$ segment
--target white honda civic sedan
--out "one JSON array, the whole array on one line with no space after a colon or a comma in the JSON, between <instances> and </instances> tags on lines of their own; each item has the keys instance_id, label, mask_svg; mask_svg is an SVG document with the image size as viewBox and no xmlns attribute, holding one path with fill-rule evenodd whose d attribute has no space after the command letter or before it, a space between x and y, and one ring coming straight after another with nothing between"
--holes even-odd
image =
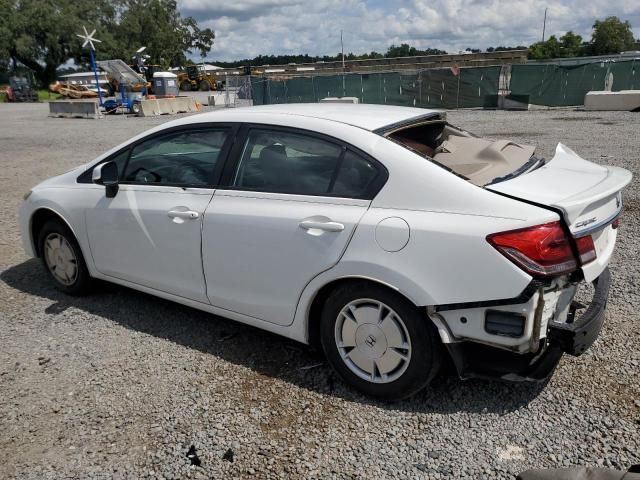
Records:
<instances>
[{"instance_id":1,"label":"white honda civic sedan","mask_svg":"<svg viewBox=\"0 0 640 480\"><path fill-rule=\"evenodd\" d=\"M306 343L321 346L330 364L346 381L367 394L388 399L406 397L427 385L448 358L463 378L475 376L538 381L549 377L563 352L578 356L594 342L603 324L609 285L608 264L613 251L622 204L621 191L632 178L625 169L593 164L560 143L552 159L538 158L532 146L479 138L448 123L443 112L391 106L328 104L304 104L242 108L201 114L170 122L137 136L85 165L41 183L26 195L19 214L26 252L41 259L54 285L72 295L87 293L94 278L109 281L229 318ZM593 301L583 313L573 298L581 281L595 284Z\"/></svg>"}]
</instances>

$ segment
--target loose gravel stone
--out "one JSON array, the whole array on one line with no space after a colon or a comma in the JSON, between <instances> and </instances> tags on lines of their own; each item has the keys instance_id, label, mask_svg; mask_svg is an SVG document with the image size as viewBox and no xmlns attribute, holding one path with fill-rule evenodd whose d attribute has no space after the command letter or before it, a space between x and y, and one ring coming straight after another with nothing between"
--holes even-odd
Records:
<instances>
[{"instance_id":1,"label":"loose gravel stone","mask_svg":"<svg viewBox=\"0 0 640 480\"><path fill-rule=\"evenodd\" d=\"M38 261L29 259L22 252L16 214L24 193L41 180L89 160L134 135L175 117L138 118L108 117L102 120L50 119L44 104L0 104L0 327L0 478L39 479L80 478L337 478L510 478L527 468L581 465L623 468L640 461L640 335L638 327L640 295L639 113L558 110L527 112L479 111L448 112L449 121L484 136L536 144L540 155L549 158L560 140L592 162L627 167L636 177L624 196L625 207L612 266L613 281L604 331L592 349L579 358L565 357L547 385L510 384L476 380L464 382L445 374L412 399L388 405L362 396L345 386L316 353L277 336L131 290L104 284L91 297L67 297L51 287ZM201 465L193 465L186 453L193 444ZM234 462L223 459L231 448Z\"/></svg>"}]
</instances>

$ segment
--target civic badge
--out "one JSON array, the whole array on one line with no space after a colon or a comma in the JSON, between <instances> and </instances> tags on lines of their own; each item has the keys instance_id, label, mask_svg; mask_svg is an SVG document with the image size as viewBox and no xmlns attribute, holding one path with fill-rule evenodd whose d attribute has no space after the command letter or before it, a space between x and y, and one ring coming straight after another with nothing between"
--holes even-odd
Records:
<instances>
[{"instance_id":1,"label":"civic badge","mask_svg":"<svg viewBox=\"0 0 640 480\"><path fill-rule=\"evenodd\" d=\"M597 220L597 218L596 217L592 217L590 218L576 223L576 228L584 227L591 224L596 222Z\"/></svg>"}]
</instances>

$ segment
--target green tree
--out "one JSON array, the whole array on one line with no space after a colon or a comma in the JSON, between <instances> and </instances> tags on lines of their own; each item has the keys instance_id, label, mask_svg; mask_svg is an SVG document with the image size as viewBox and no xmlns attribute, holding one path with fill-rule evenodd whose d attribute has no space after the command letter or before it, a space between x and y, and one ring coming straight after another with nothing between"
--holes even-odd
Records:
<instances>
[{"instance_id":1,"label":"green tree","mask_svg":"<svg viewBox=\"0 0 640 480\"><path fill-rule=\"evenodd\" d=\"M9 61L15 67L18 62L32 70L35 76L41 83L46 84L55 79L57 67L73 57L80 48L81 43L75 34L83 24L97 28L109 28L115 17L115 9L108 0L83 1L69 0L24 0L18 1L4 0L1 10L4 21L0 26L4 39L0 42L3 46L0 50L0 60Z\"/></svg>"},{"instance_id":2,"label":"green tree","mask_svg":"<svg viewBox=\"0 0 640 480\"><path fill-rule=\"evenodd\" d=\"M495 47L494 51L499 52L497 51L502 51L521 50L525 50L528 48L525 46L520 45L518 46L499 46ZM489 51L489 49L486 50Z\"/></svg>"},{"instance_id":3,"label":"green tree","mask_svg":"<svg viewBox=\"0 0 640 480\"><path fill-rule=\"evenodd\" d=\"M529 58L537 60L556 58L561 57L561 44L555 35L551 35L549 39L544 42L537 42L529 47Z\"/></svg>"},{"instance_id":4,"label":"green tree","mask_svg":"<svg viewBox=\"0 0 640 480\"><path fill-rule=\"evenodd\" d=\"M145 53L150 56L150 61L165 66L183 65L187 62L185 52L192 53L197 52L204 58L211 49L215 36L214 32L209 28L203 29L199 28L195 19L191 17L182 18L177 9L176 0L123 0L123 11L115 35L118 41L119 57L128 58L141 46L147 46Z\"/></svg>"},{"instance_id":5,"label":"green tree","mask_svg":"<svg viewBox=\"0 0 640 480\"><path fill-rule=\"evenodd\" d=\"M412 56L416 55L416 49L408 44L403 43L397 47L394 43L389 47L384 57L394 58L392 57L403 57Z\"/></svg>"},{"instance_id":6,"label":"green tree","mask_svg":"<svg viewBox=\"0 0 640 480\"><path fill-rule=\"evenodd\" d=\"M621 21L617 16L610 16L603 20L596 20L593 25L592 41L591 46L591 53L597 55L616 54L622 51L633 49L635 42L631 26L629 21Z\"/></svg>"},{"instance_id":7,"label":"green tree","mask_svg":"<svg viewBox=\"0 0 640 480\"><path fill-rule=\"evenodd\" d=\"M0 63L22 64L32 70L37 80L44 85L55 80L58 67L73 58L79 64L88 64L88 50L81 46L81 40L75 36L84 24L89 30L97 29L96 37L103 42L98 44L98 59L122 58L128 61L139 46L146 46L152 61L163 65L178 64L185 59L185 52L191 53L195 51L206 54L211 49L215 35L210 29L199 29L193 17L182 18L178 12L176 2L171 0L0 0Z\"/></svg>"},{"instance_id":8,"label":"green tree","mask_svg":"<svg viewBox=\"0 0 640 480\"><path fill-rule=\"evenodd\" d=\"M560 38L560 42L562 50L562 57L573 57L581 55L582 49L583 40L580 35L576 34L572 31L568 31Z\"/></svg>"},{"instance_id":9,"label":"green tree","mask_svg":"<svg viewBox=\"0 0 640 480\"><path fill-rule=\"evenodd\" d=\"M448 53L442 50L429 48L422 50L416 49L416 48L405 43L400 44L402 45L397 46L393 44L389 47L384 57L390 58L399 57L415 56L436 55L440 55Z\"/></svg>"}]
</instances>

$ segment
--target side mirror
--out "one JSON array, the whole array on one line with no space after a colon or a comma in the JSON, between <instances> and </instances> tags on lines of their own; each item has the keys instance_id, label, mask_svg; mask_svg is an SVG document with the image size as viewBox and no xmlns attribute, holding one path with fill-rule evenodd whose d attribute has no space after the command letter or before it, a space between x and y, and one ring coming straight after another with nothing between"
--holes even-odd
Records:
<instances>
[{"instance_id":1,"label":"side mirror","mask_svg":"<svg viewBox=\"0 0 640 480\"><path fill-rule=\"evenodd\" d=\"M105 186L105 193L107 198L113 198L117 193L119 188L118 183L118 170L117 165L113 162L106 162L94 167L92 174L92 182L98 184Z\"/></svg>"}]
</instances>

